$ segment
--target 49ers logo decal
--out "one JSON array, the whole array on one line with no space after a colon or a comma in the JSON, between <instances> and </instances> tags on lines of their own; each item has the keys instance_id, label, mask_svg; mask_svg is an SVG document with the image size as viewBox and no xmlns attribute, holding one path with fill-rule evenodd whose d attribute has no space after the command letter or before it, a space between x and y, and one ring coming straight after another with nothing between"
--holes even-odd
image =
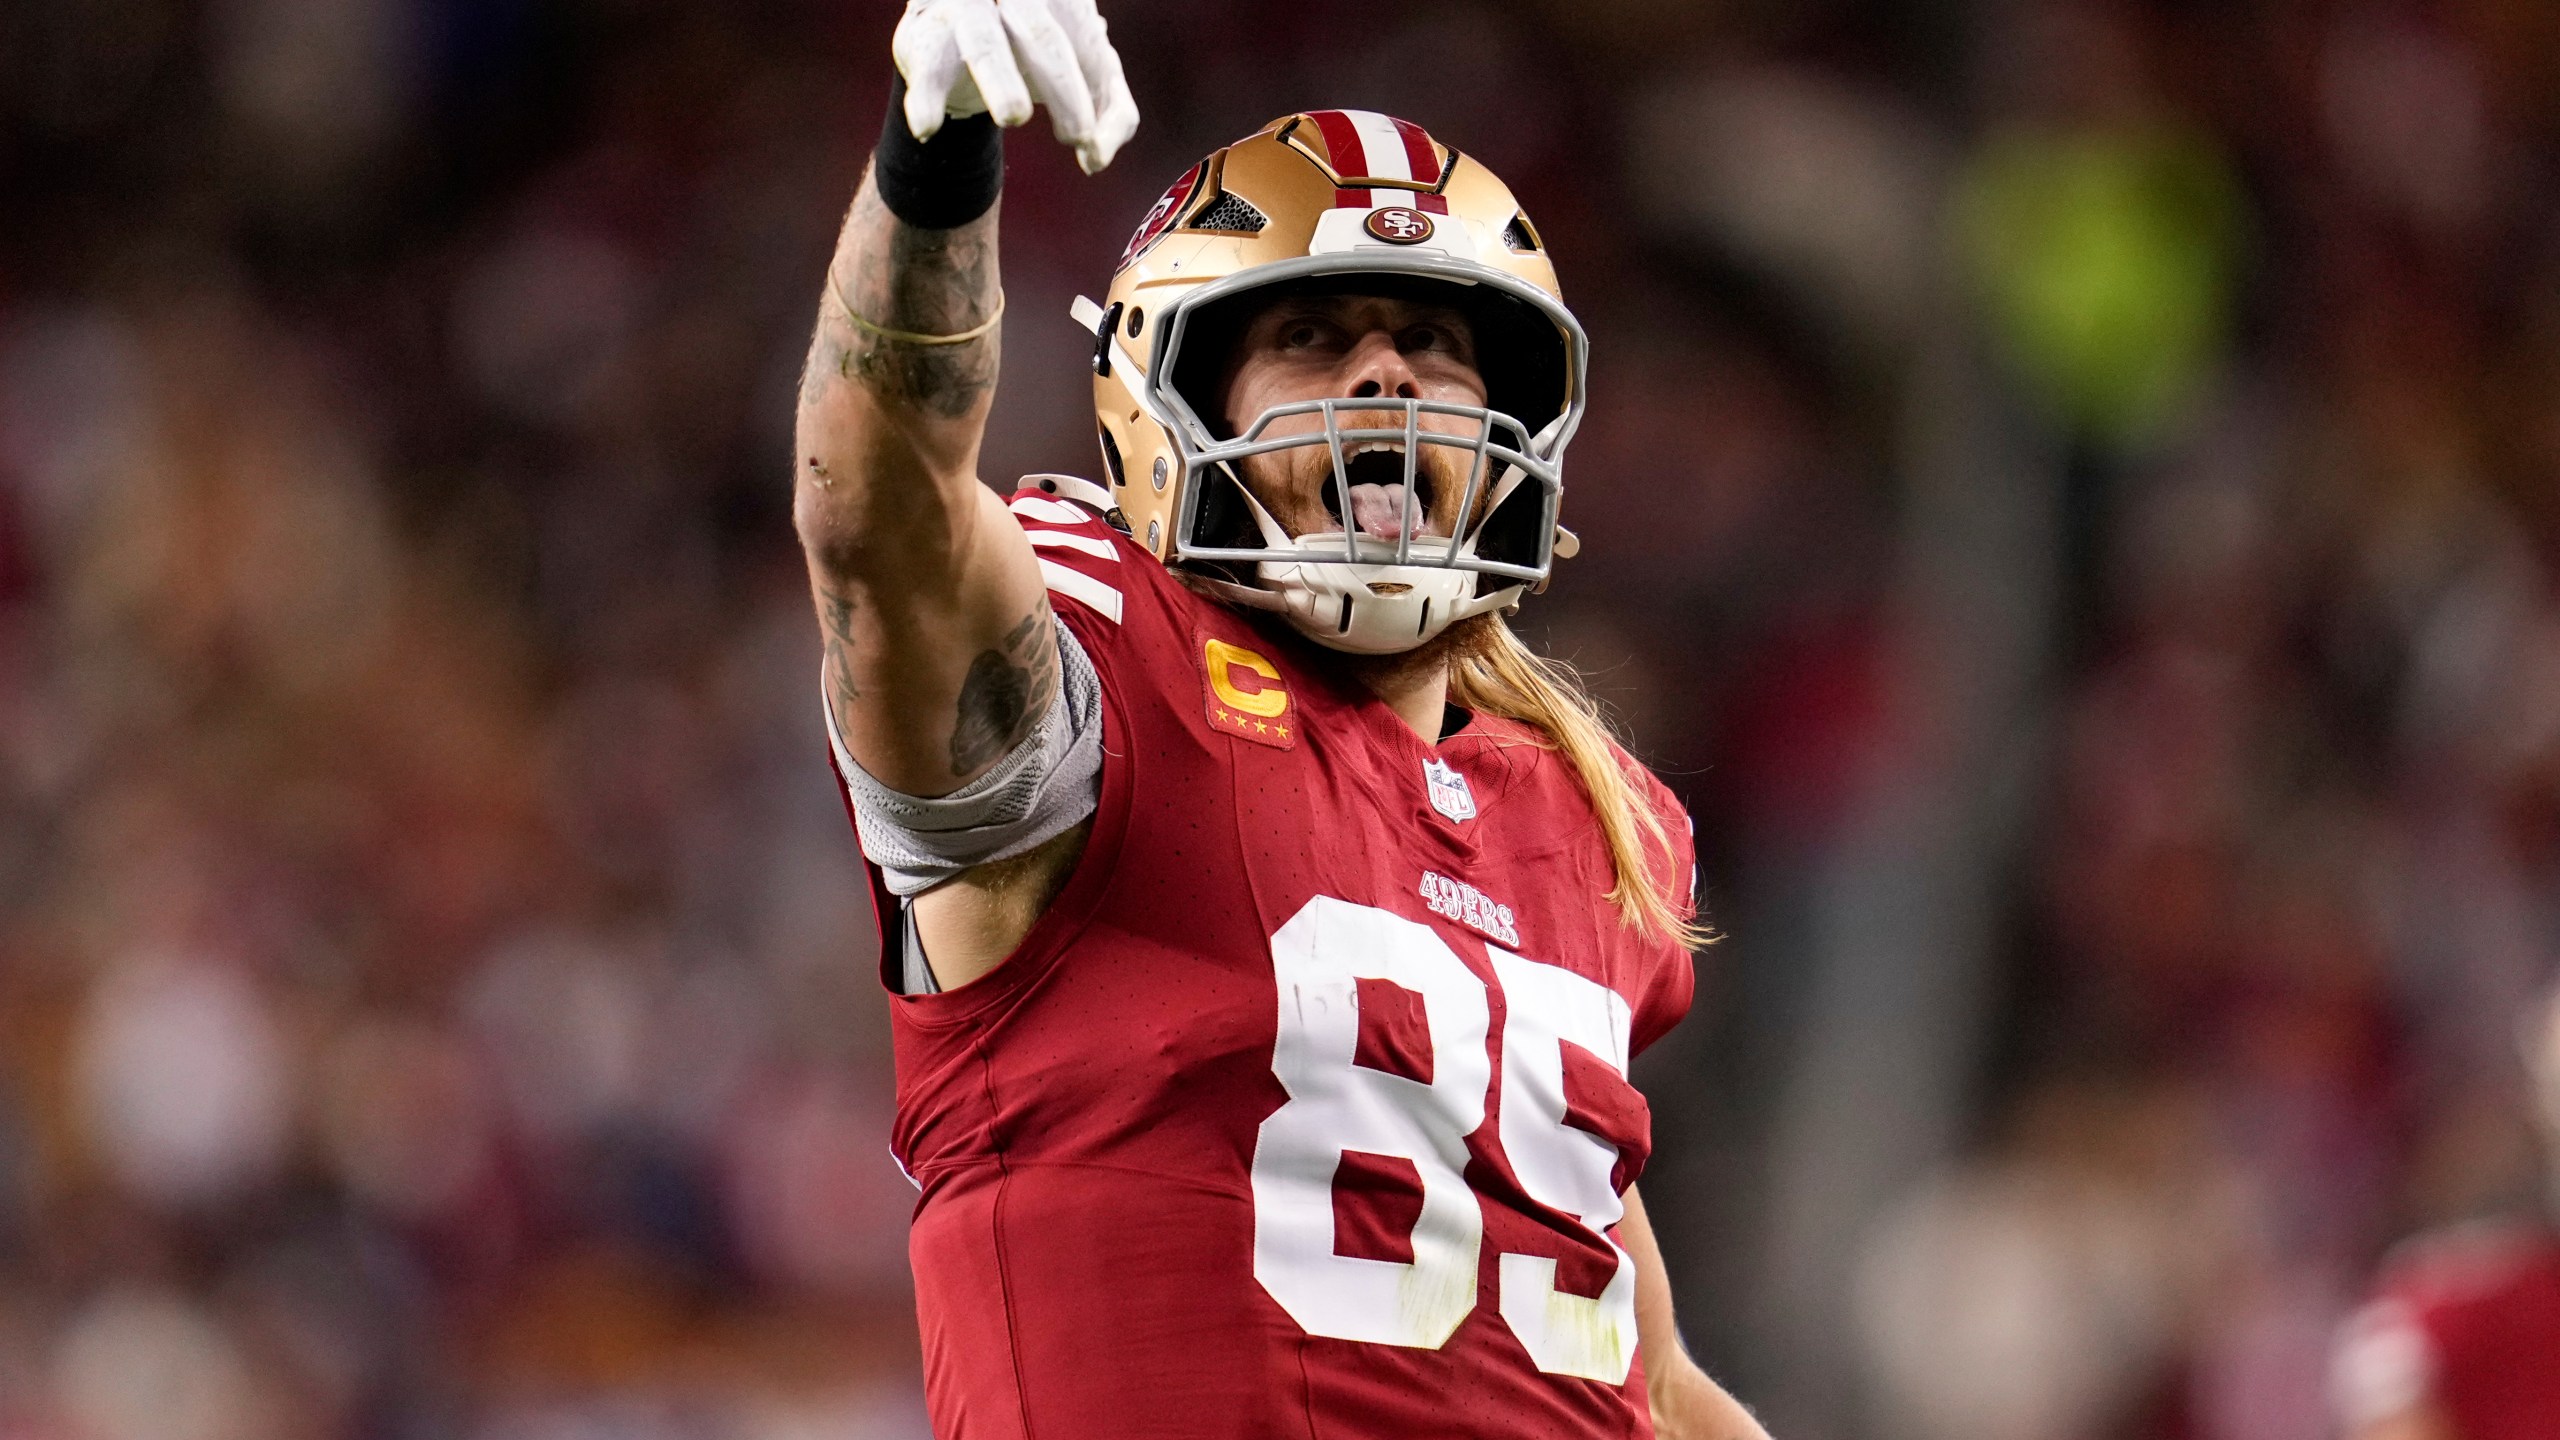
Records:
<instances>
[{"instance_id":1,"label":"49ers logo decal","mask_svg":"<svg viewBox=\"0 0 2560 1440\"><path fill-rule=\"evenodd\" d=\"M1372 210L1365 221L1365 228L1373 237L1391 244L1406 245L1417 244L1429 239L1434 231L1434 224L1430 216L1416 209L1400 206L1389 206Z\"/></svg>"},{"instance_id":2,"label":"49ers logo decal","mask_svg":"<svg viewBox=\"0 0 2560 1440\"><path fill-rule=\"evenodd\" d=\"M1290 696L1275 665L1261 654L1214 637L1203 636L1201 650L1206 688L1207 717L1214 729L1282 750L1294 747L1297 722Z\"/></svg>"},{"instance_id":3,"label":"49ers logo decal","mask_svg":"<svg viewBox=\"0 0 2560 1440\"><path fill-rule=\"evenodd\" d=\"M1149 211L1133 234L1115 270L1125 268L1168 229L1194 195L1205 166L1205 161L1191 167L1168 188Z\"/></svg>"}]
</instances>

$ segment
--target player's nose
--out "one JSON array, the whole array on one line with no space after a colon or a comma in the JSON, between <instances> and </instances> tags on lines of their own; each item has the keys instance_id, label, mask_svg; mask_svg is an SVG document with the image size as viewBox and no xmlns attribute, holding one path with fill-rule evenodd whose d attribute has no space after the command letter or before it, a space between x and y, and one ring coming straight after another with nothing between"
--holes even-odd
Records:
<instances>
[{"instance_id":1,"label":"player's nose","mask_svg":"<svg viewBox=\"0 0 2560 1440\"><path fill-rule=\"evenodd\" d=\"M1380 398L1409 399L1420 398L1419 379L1391 333L1375 328L1361 337L1347 354L1343 377L1345 387L1342 393L1349 398Z\"/></svg>"}]
</instances>

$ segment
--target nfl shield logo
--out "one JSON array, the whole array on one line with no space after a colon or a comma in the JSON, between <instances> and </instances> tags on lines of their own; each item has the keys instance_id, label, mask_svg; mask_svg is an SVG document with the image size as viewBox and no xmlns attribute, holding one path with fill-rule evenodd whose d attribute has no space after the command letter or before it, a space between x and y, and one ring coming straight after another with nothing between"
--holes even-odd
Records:
<instances>
[{"instance_id":1,"label":"nfl shield logo","mask_svg":"<svg viewBox=\"0 0 2560 1440\"><path fill-rule=\"evenodd\" d=\"M1468 783L1464 775L1445 762L1437 759L1425 761L1424 770L1429 798L1434 808L1452 821L1462 822L1474 818L1477 812Z\"/></svg>"}]
</instances>

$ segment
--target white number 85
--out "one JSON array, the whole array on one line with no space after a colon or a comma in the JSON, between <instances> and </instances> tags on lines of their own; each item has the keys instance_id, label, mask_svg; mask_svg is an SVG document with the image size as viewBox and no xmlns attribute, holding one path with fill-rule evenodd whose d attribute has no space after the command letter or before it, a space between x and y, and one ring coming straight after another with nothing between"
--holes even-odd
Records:
<instances>
[{"instance_id":1,"label":"white number 85","mask_svg":"<svg viewBox=\"0 0 2560 1440\"><path fill-rule=\"evenodd\" d=\"M1261 1125L1252 1162L1256 1279L1310 1335L1436 1350L1476 1306L1482 1205L1463 1179L1467 1136L1483 1124L1490 1077L1488 997L1483 983L1430 927L1375 908L1319 895L1281 927L1271 940L1279 1003L1273 1070L1290 1098ZM1554 1259L1505 1252L1498 1260L1499 1314L1541 1371L1619 1384L1626 1380L1636 1345L1633 1261L1606 1233L1624 1214L1610 1177L1619 1153L1608 1141L1567 1124L1561 1041L1571 1041L1624 1075L1630 1034L1630 1008L1618 994L1578 974L1486 946L1506 1001L1499 1143L1523 1189L1536 1201L1571 1215L1617 1255L1614 1273L1596 1299L1557 1291ZM1420 1176L1424 1202L1411 1234L1412 1262L1336 1255L1332 1181L1345 1150L1405 1159ZM1358 1042L1357 980L1387 980L1422 997L1432 1060L1428 1083L1352 1063Z\"/></svg>"}]
</instances>

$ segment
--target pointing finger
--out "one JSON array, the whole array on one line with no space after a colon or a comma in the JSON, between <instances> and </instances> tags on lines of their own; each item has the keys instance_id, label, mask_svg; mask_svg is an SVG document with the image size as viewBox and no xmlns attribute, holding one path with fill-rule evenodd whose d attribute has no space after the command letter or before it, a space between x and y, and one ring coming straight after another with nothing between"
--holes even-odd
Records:
<instances>
[{"instance_id":1,"label":"pointing finger","mask_svg":"<svg viewBox=\"0 0 2560 1440\"><path fill-rule=\"evenodd\" d=\"M1031 114L1034 103L1014 58L1013 48L990 0L961 0L946 11L958 52L996 124L1009 127L1023 123Z\"/></svg>"},{"instance_id":2,"label":"pointing finger","mask_svg":"<svg viewBox=\"0 0 2560 1440\"><path fill-rule=\"evenodd\" d=\"M1046 5L1030 0L1019 0L998 10L1013 44L1013 53L1026 72L1039 100L1047 106L1055 135L1061 142L1081 148L1088 143L1094 127L1094 99L1077 64L1071 40Z\"/></svg>"},{"instance_id":3,"label":"pointing finger","mask_svg":"<svg viewBox=\"0 0 2560 1440\"><path fill-rule=\"evenodd\" d=\"M904 113L909 132L922 141L937 133L948 111L953 87L961 72L961 59L949 30L937 17L911 15L900 25L892 45L893 57L906 84Z\"/></svg>"},{"instance_id":4,"label":"pointing finger","mask_svg":"<svg viewBox=\"0 0 2560 1440\"><path fill-rule=\"evenodd\" d=\"M1078 156L1088 174L1104 168L1135 131L1137 114L1118 55L1109 42L1107 27L1092 0L1059 0L1057 20L1068 36L1095 107L1093 132Z\"/></svg>"},{"instance_id":5,"label":"pointing finger","mask_svg":"<svg viewBox=\"0 0 2560 1440\"><path fill-rule=\"evenodd\" d=\"M1134 133L1140 118L1118 57L1105 40L1096 47L1098 53L1088 60L1090 77L1092 65L1098 64L1104 73L1091 81L1096 99L1097 114L1093 144L1096 159L1088 168L1089 173L1105 166Z\"/></svg>"}]
</instances>

